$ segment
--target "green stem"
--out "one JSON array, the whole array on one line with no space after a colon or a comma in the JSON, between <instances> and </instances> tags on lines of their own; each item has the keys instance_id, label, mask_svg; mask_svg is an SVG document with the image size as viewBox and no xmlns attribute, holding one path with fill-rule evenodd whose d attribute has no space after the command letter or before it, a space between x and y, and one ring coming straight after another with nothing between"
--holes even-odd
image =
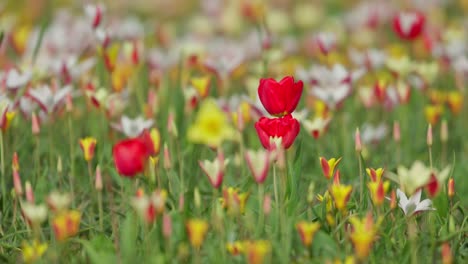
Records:
<instances>
[{"instance_id":1,"label":"green stem","mask_svg":"<svg viewBox=\"0 0 468 264\"><path fill-rule=\"evenodd\" d=\"M364 202L363 201L363 197L364 185L362 162L361 153L359 152L357 152L359 168L360 187L360 203Z\"/></svg>"},{"instance_id":2,"label":"green stem","mask_svg":"<svg viewBox=\"0 0 468 264\"><path fill-rule=\"evenodd\" d=\"M73 180L75 173L74 148L73 135L72 119L71 115L71 113L68 117L69 140L70 150L70 164L69 183L70 187L71 197L74 197L74 189ZM72 199L72 206L75 207L75 199Z\"/></svg>"},{"instance_id":3,"label":"green stem","mask_svg":"<svg viewBox=\"0 0 468 264\"><path fill-rule=\"evenodd\" d=\"M97 194L98 203L99 217L99 224L101 232L103 232L104 231L103 226L103 207L102 194L102 190L99 190Z\"/></svg>"},{"instance_id":4,"label":"green stem","mask_svg":"<svg viewBox=\"0 0 468 264\"><path fill-rule=\"evenodd\" d=\"M2 208L5 210L6 206L6 182L5 168L4 153L4 146L3 131L0 131L0 162L1 172L2 182L1 182L3 206Z\"/></svg>"},{"instance_id":5,"label":"green stem","mask_svg":"<svg viewBox=\"0 0 468 264\"><path fill-rule=\"evenodd\" d=\"M258 224L257 229L259 233L259 236L261 236L263 232L264 226L263 228L264 222L264 212L263 208L264 192L264 188L263 184L259 184L258 187L258 203L259 201Z\"/></svg>"}]
</instances>

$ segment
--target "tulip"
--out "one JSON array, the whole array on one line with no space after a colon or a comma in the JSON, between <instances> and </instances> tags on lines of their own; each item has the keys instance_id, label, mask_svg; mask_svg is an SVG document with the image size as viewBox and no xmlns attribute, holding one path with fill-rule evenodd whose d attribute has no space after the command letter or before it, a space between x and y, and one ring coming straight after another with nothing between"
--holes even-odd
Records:
<instances>
[{"instance_id":1,"label":"tulip","mask_svg":"<svg viewBox=\"0 0 468 264\"><path fill-rule=\"evenodd\" d=\"M298 121L290 115L287 115L281 118L274 118L272 119L264 117L261 117L260 120L255 123L255 127L260 140L264 148L271 150L275 149L275 145L271 143L271 139L280 138L284 149L288 149L293 143L298 134L300 129L300 125Z\"/></svg>"},{"instance_id":2,"label":"tulip","mask_svg":"<svg viewBox=\"0 0 468 264\"><path fill-rule=\"evenodd\" d=\"M41 243L37 240L33 240L31 244L23 241L22 248L21 252L22 250L23 259L25 263L34 263L42 257L42 256L46 251L48 247L47 243Z\"/></svg>"},{"instance_id":3,"label":"tulip","mask_svg":"<svg viewBox=\"0 0 468 264\"><path fill-rule=\"evenodd\" d=\"M269 253L271 250L271 243L268 241L264 240L260 240L258 241L247 241L245 247L245 254L247 258L247 263L252 264L259 264L264 263L265 258Z\"/></svg>"},{"instance_id":4,"label":"tulip","mask_svg":"<svg viewBox=\"0 0 468 264\"><path fill-rule=\"evenodd\" d=\"M205 160L203 161L199 161L199 165L202 169L203 171L208 177L213 188L219 188L222 183L223 178L226 165L228 164L229 160L224 158L224 156L221 151L219 151L217 156L214 161Z\"/></svg>"},{"instance_id":5,"label":"tulip","mask_svg":"<svg viewBox=\"0 0 468 264\"><path fill-rule=\"evenodd\" d=\"M407 11L405 12L401 12L396 15L393 19L393 28L399 37L405 40L413 40L420 36L423 31L425 23L425 15L417 11Z\"/></svg>"},{"instance_id":6,"label":"tulip","mask_svg":"<svg viewBox=\"0 0 468 264\"><path fill-rule=\"evenodd\" d=\"M197 219L191 219L186 222L186 229L189 239L189 240L193 247L198 248L200 248L205 238L205 236L208 230L208 224L205 220Z\"/></svg>"},{"instance_id":7,"label":"tulip","mask_svg":"<svg viewBox=\"0 0 468 264\"><path fill-rule=\"evenodd\" d=\"M453 197L455 194L455 183L453 178L450 178L448 182L447 193L449 198L453 198Z\"/></svg>"},{"instance_id":8,"label":"tulip","mask_svg":"<svg viewBox=\"0 0 468 264\"><path fill-rule=\"evenodd\" d=\"M278 116L282 116L290 114L294 111L298 104L302 94L303 86L303 81L294 82L294 77L287 76L278 82L271 78L265 79L261 79L258 89L258 93L260 100L265 108L271 115Z\"/></svg>"},{"instance_id":9,"label":"tulip","mask_svg":"<svg viewBox=\"0 0 468 264\"><path fill-rule=\"evenodd\" d=\"M352 186L350 185L333 184L330 188L330 193L335 203L335 207L339 210L342 211L346 210L346 205L351 195L352 190Z\"/></svg>"},{"instance_id":10,"label":"tulip","mask_svg":"<svg viewBox=\"0 0 468 264\"><path fill-rule=\"evenodd\" d=\"M298 231L300 235L303 244L307 247L311 245L315 234L319 229L320 228L320 224L316 222L311 222L301 221L296 224L296 228Z\"/></svg>"},{"instance_id":11,"label":"tulip","mask_svg":"<svg viewBox=\"0 0 468 264\"><path fill-rule=\"evenodd\" d=\"M118 142L113 148L113 154L114 162L118 172L124 176L132 178L138 173L143 172L147 158L149 157L149 152L147 146L144 141L139 138L134 138L132 139L128 139Z\"/></svg>"},{"instance_id":12,"label":"tulip","mask_svg":"<svg viewBox=\"0 0 468 264\"><path fill-rule=\"evenodd\" d=\"M367 168L366 171L372 182L379 182L381 179L384 172L384 169L382 168L375 169L371 168Z\"/></svg>"},{"instance_id":13,"label":"tulip","mask_svg":"<svg viewBox=\"0 0 468 264\"><path fill-rule=\"evenodd\" d=\"M84 155L84 159L89 162L90 161L92 160L94 156L95 148L97 142L95 138L91 137L85 137L87 138L80 139L79 143Z\"/></svg>"},{"instance_id":14,"label":"tulip","mask_svg":"<svg viewBox=\"0 0 468 264\"><path fill-rule=\"evenodd\" d=\"M341 159L342 158L335 159L337 158L332 158L328 160L322 157L320 157L320 161L322 169L324 175L327 179L331 179L334 174L335 167L340 163Z\"/></svg>"},{"instance_id":15,"label":"tulip","mask_svg":"<svg viewBox=\"0 0 468 264\"><path fill-rule=\"evenodd\" d=\"M62 241L77 234L78 233L81 219L81 212L75 210L64 212L58 215L52 220L52 224L55 236L58 241Z\"/></svg>"},{"instance_id":16,"label":"tulip","mask_svg":"<svg viewBox=\"0 0 468 264\"><path fill-rule=\"evenodd\" d=\"M391 183L387 181L383 181L379 180L380 181L370 182L368 183L368 187L370 192L372 203L377 206L382 205L385 198L385 194L386 194L389 188L390 184Z\"/></svg>"},{"instance_id":17,"label":"tulip","mask_svg":"<svg viewBox=\"0 0 468 264\"><path fill-rule=\"evenodd\" d=\"M254 177L255 181L259 184L263 183L267 177L270 164L270 155L271 155L269 151L261 150L261 149L257 151L249 150L245 153L245 158L247 162L247 164L251 172Z\"/></svg>"},{"instance_id":18,"label":"tulip","mask_svg":"<svg viewBox=\"0 0 468 264\"><path fill-rule=\"evenodd\" d=\"M72 200L70 199L72 199L70 195L66 193L62 194L58 192L54 191L49 194L47 198L47 203L51 211L56 212L60 212L66 210L69 206Z\"/></svg>"},{"instance_id":19,"label":"tulip","mask_svg":"<svg viewBox=\"0 0 468 264\"><path fill-rule=\"evenodd\" d=\"M371 247L373 242L376 238L377 232L381 219L377 220L377 224L373 222L373 218L371 213L368 213L364 219L359 219L355 216L352 216L349 220L352 226L350 237L352 243L354 247L356 255L359 259L364 260L369 255Z\"/></svg>"}]
</instances>

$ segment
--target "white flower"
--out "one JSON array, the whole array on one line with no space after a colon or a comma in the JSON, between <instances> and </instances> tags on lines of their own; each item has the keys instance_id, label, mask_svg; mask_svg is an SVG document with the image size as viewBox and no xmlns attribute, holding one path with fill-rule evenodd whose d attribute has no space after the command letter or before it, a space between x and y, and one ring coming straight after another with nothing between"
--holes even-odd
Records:
<instances>
[{"instance_id":1,"label":"white flower","mask_svg":"<svg viewBox=\"0 0 468 264\"><path fill-rule=\"evenodd\" d=\"M22 211L26 219L30 221L34 225L38 225L45 221L47 217L47 208L44 204L36 205L32 203L28 202L24 202L21 206L22 207Z\"/></svg>"},{"instance_id":2,"label":"white flower","mask_svg":"<svg viewBox=\"0 0 468 264\"><path fill-rule=\"evenodd\" d=\"M310 90L310 94L326 103L328 107L333 109L347 97L351 94L351 84L352 74L347 71L341 64L335 64L332 69L322 66L315 66L308 72L301 70L298 71L297 75L306 82L310 82L313 86Z\"/></svg>"},{"instance_id":3,"label":"white flower","mask_svg":"<svg viewBox=\"0 0 468 264\"><path fill-rule=\"evenodd\" d=\"M432 173L431 169L426 167L421 161L415 161L412 166L408 169L402 166L397 167L397 172L400 184L405 192L411 194L415 192L419 188L426 185L429 181L431 177Z\"/></svg>"},{"instance_id":4,"label":"white flower","mask_svg":"<svg viewBox=\"0 0 468 264\"><path fill-rule=\"evenodd\" d=\"M73 88L69 85L66 86L53 92L48 85L43 85L39 87L29 91L29 95L37 102L44 112L51 113L56 110L57 107L63 102L67 95L71 94Z\"/></svg>"},{"instance_id":5,"label":"white flower","mask_svg":"<svg viewBox=\"0 0 468 264\"><path fill-rule=\"evenodd\" d=\"M28 83L31 80L32 76L32 72L30 71L25 71L21 73L19 72L15 69L11 69L6 75L6 84L7 88L12 89L16 89L22 87Z\"/></svg>"},{"instance_id":6,"label":"white flower","mask_svg":"<svg viewBox=\"0 0 468 264\"><path fill-rule=\"evenodd\" d=\"M421 188L408 199L404 193L399 189L397 189L396 194L397 192L397 197L399 201L399 206L404 212L406 216L411 216L419 212L432 210L436 210L436 209L432 207L432 202L430 199L426 199L420 202L421 198Z\"/></svg>"},{"instance_id":7,"label":"white flower","mask_svg":"<svg viewBox=\"0 0 468 264\"><path fill-rule=\"evenodd\" d=\"M146 120L142 117L138 117L134 119L132 119L126 116L122 116L120 122L121 123L113 124L112 123L112 127L119 131L123 133L128 137L136 137L140 135L145 129L149 129L153 125L154 121L150 119Z\"/></svg>"},{"instance_id":8,"label":"white flower","mask_svg":"<svg viewBox=\"0 0 468 264\"><path fill-rule=\"evenodd\" d=\"M364 124L361 130L361 138L363 143L365 144L378 142L386 136L388 131L386 124L382 123L380 125L374 126L370 124Z\"/></svg>"}]
</instances>

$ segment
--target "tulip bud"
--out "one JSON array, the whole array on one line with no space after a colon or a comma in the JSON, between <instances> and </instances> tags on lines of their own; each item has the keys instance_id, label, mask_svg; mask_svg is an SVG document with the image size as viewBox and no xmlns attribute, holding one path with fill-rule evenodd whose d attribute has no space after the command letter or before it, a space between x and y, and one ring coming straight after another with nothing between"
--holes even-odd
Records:
<instances>
[{"instance_id":1,"label":"tulip bud","mask_svg":"<svg viewBox=\"0 0 468 264\"><path fill-rule=\"evenodd\" d=\"M194 202L196 207L199 208L201 207L201 197L199 191L197 187L195 187L194 192Z\"/></svg>"},{"instance_id":2,"label":"tulip bud","mask_svg":"<svg viewBox=\"0 0 468 264\"><path fill-rule=\"evenodd\" d=\"M101 170L99 165L97 165L95 175L95 189L98 191L102 191L103 187L103 184Z\"/></svg>"},{"instance_id":3,"label":"tulip bud","mask_svg":"<svg viewBox=\"0 0 468 264\"><path fill-rule=\"evenodd\" d=\"M179 211L183 211L184 210L185 202L184 194L182 193L179 197L178 206L179 204Z\"/></svg>"},{"instance_id":4,"label":"tulip bud","mask_svg":"<svg viewBox=\"0 0 468 264\"><path fill-rule=\"evenodd\" d=\"M308 189L307 202L310 204L312 204L314 200L315 197L314 192L315 186L314 182L311 182L309 185Z\"/></svg>"},{"instance_id":5,"label":"tulip bud","mask_svg":"<svg viewBox=\"0 0 468 264\"><path fill-rule=\"evenodd\" d=\"M400 125L398 121L395 121L393 125L393 138L396 143L399 143L401 139Z\"/></svg>"},{"instance_id":6,"label":"tulip bud","mask_svg":"<svg viewBox=\"0 0 468 264\"><path fill-rule=\"evenodd\" d=\"M169 113L167 124L168 133L175 138L179 137L178 136L178 132L177 127L175 121L175 115L172 109Z\"/></svg>"},{"instance_id":7,"label":"tulip bud","mask_svg":"<svg viewBox=\"0 0 468 264\"><path fill-rule=\"evenodd\" d=\"M390 207L391 209L395 209L397 206L397 201L396 194L395 190L392 190L390 200Z\"/></svg>"},{"instance_id":8,"label":"tulip bud","mask_svg":"<svg viewBox=\"0 0 468 264\"><path fill-rule=\"evenodd\" d=\"M448 189L447 194L448 192L448 196L451 200L455 194L455 186L454 179L452 178L450 178L448 182Z\"/></svg>"},{"instance_id":9,"label":"tulip bud","mask_svg":"<svg viewBox=\"0 0 468 264\"><path fill-rule=\"evenodd\" d=\"M172 233L172 220L170 216L171 215L165 214L163 216L163 224L162 231L163 235L166 239L170 238L170 237Z\"/></svg>"},{"instance_id":10,"label":"tulip bud","mask_svg":"<svg viewBox=\"0 0 468 264\"><path fill-rule=\"evenodd\" d=\"M270 214L271 210L271 196L269 195L265 195L263 202L263 211L265 215L266 216Z\"/></svg>"},{"instance_id":11,"label":"tulip bud","mask_svg":"<svg viewBox=\"0 0 468 264\"><path fill-rule=\"evenodd\" d=\"M433 140L432 126L433 125L429 124L427 132L427 144L430 148L432 146Z\"/></svg>"},{"instance_id":12,"label":"tulip bud","mask_svg":"<svg viewBox=\"0 0 468 264\"><path fill-rule=\"evenodd\" d=\"M32 134L34 135L38 135L40 132L40 125L37 115L33 112L31 117L32 127Z\"/></svg>"},{"instance_id":13,"label":"tulip bud","mask_svg":"<svg viewBox=\"0 0 468 264\"><path fill-rule=\"evenodd\" d=\"M362 146L360 133L359 128L356 128L355 137L355 148L356 152L359 152L359 154L362 150Z\"/></svg>"},{"instance_id":14,"label":"tulip bud","mask_svg":"<svg viewBox=\"0 0 468 264\"><path fill-rule=\"evenodd\" d=\"M164 156L164 169L168 170L169 169L173 166L172 165L169 151L167 144L164 144L164 150L163 148Z\"/></svg>"},{"instance_id":15,"label":"tulip bud","mask_svg":"<svg viewBox=\"0 0 468 264\"><path fill-rule=\"evenodd\" d=\"M57 160L57 171L60 175L61 174L63 170L63 166L61 156L59 156Z\"/></svg>"},{"instance_id":16,"label":"tulip bud","mask_svg":"<svg viewBox=\"0 0 468 264\"><path fill-rule=\"evenodd\" d=\"M23 192L22 185L21 186L21 181L20 177L19 172L18 170L13 170L13 181L15 193L18 197L22 196Z\"/></svg>"},{"instance_id":17,"label":"tulip bud","mask_svg":"<svg viewBox=\"0 0 468 264\"><path fill-rule=\"evenodd\" d=\"M450 245L448 242L444 242L442 245L441 253L442 257L442 263L445 264L449 264L453 263L453 258L451 250Z\"/></svg>"},{"instance_id":18,"label":"tulip bud","mask_svg":"<svg viewBox=\"0 0 468 264\"><path fill-rule=\"evenodd\" d=\"M441 127L440 138L441 136L441 141L445 143L446 142L448 141L448 127L447 122L444 118L444 120L442 120Z\"/></svg>"},{"instance_id":19,"label":"tulip bud","mask_svg":"<svg viewBox=\"0 0 468 264\"><path fill-rule=\"evenodd\" d=\"M29 181L26 181L25 185L26 199L29 203L34 203L34 194L32 188L32 187Z\"/></svg>"}]
</instances>

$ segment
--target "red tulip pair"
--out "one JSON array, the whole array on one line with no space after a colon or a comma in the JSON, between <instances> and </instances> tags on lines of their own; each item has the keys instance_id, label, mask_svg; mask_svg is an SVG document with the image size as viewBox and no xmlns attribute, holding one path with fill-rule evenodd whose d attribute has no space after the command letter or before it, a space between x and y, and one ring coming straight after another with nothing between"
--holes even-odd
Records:
<instances>
[{"instance_id":1,"label":"red tulip pair","mask_svg":"<svg viewBox=\"0 0 468 264\"><path fill-rule=\"evenodd\" d=\"M287 76L278 82L271 78L265 79L261 79L259 84L258 93L260 100L267 111L273 116L277 116L279 118L273 118L261 117L259 121L256 122L255 127L260 140L263 146L267 149L273 149L277 146L270 140L273 138L280 138L282 145L285 149L289 148L293 143L299 132L300 128L299 123L291 114L297 106L301 97L303 88L303 81L294 82L294 77Z\"/></svg>"},{"instance_id":2,"label":"red tulip pair","mask_svg":"<svg viewBox=\"0 0 468 264\"><path fill-rule=\"evenodd\" d=\"M146 162L150 155L155 155L157 150L155 149L153 141L148 131L144 131L139 137L135 138L125 139L117 143L113 148L113 156L115 165L118 173L126 177L132 178L137 174L143 172L145 167Z\"/></svg>"}]
</instances>

